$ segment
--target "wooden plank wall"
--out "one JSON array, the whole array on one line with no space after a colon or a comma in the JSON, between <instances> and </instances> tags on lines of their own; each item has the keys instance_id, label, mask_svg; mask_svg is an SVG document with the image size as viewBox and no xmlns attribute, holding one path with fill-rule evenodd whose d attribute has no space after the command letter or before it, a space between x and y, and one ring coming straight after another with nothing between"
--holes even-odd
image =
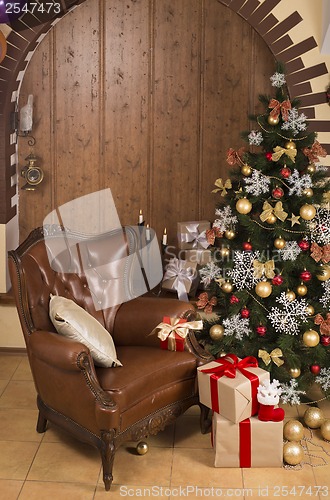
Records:
<instances>
[{"instance_id":1,"label":"wooden plank wall","mask_svg":"<svg viewBox=\"0 0 330 500\"><path fill-rule=\"evenodd\" d=\"M62 19L48 34L38 47L27 69L22 85L19 103L24 104L30 92L35 95L34 116L35 152L45 173L45 181L34 191L20 191L19 205L21 241L36 226L42 225L44 217L53 209L84 194L110 187L122 224L136 224L140 208L147 222L161 235L166 225L170 244L176 244L176 221L207 219L213 221L217 197L211 194L215 178L227 176L226 153L229 147L238 148L243 144L240 138L241 131L249 128L247 115L256 111L259 93L271 93L269 78L274 71L274 58L265 43L249 24L229 8L214 0L89 0ZM26 138L19 138L19 171L30 151Z\"/></svg>"}]
</instances>

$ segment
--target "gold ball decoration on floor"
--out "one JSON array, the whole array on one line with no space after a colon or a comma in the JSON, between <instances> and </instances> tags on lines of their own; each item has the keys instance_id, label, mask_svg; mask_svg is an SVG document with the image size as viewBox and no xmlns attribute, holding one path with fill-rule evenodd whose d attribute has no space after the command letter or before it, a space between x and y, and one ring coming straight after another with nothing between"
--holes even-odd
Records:
<instances>
[{"instance_id":1,"label":"gold ball decoration on floor","mask_svg":"<svg viewBox=\"0 0 330 500\"><path fill-rule=\"evenodd\" d=\"M299 367L289 368L289 373L292 378L298 378L300 376L301 372L300 368Z\"/></svg>"},{"instance_id":2,"label":"gold ball decoration on floor","mask_svg":"<svg viewBox=\"0 0 330 500\"><path fill-rule=\"evenodd\" d=\"M315 310L313 306L312 305L308 305L306 308L306 311L309 316L313 316L315 312Z\"/></svg>"},{"instance_id":3,"label":"gold ball decoration on floor","mask_svg":"<svg viewBox=\"0 0 330 500\"><path fill-rule=\"evenodd\" d=\"M255 288L255 291L258 296L262 298L266 298L270 296L272 292L272 286L270 282L266 281L262 281L258 283Z\"/></svg>"},{"instance_id":4,"label":"gold ball decoration on floor","mask_svg":"<svg viewBox=\"0 0 330 500\"><path fill-rule=\"evenodd\" d=\"M284 445L283 450L283 456L284 462L285 462L290 465L297 465L301 463L304 457L304 451L302 447L299 443L295 442L289 442Z\"/></svg>"},{"instance_id":5,"label":"gold ball decoration on floor","mask_svg":"<svg viewBox=\"0 0 330 500\"><path fill-rule=\"evenodd\" d=\"M285 247L286 243L285 239L280 236L274 240L274 247L277 249L283 249Z\"/></svg>"},{"instance_id":6,"label":"gold ball decoration on floor","mask_svg":"<svg viewBox=\"0 0 330 500\"><path fill-rule=\"evenodd\" d=\"M294 142L290 140L286 142L284 146L287 149L296 149L296 145L295 142Z\"/></svg>"},{"instance_id":7,"label":"gold ball decoration on floor","mask_svg":"<svg viewBox=\"0 0 330 500\"><path fill-rule=\"evenodd\" d=\"M230 240L234 239L236 235L235 231L232 229L227 229L224 234L225 237Z\"/></svg>"},{"instance_id":8,"label":"gold ball decoration on floor","mask_svg":"<svg viewBox=\"0 0 330 500\"><path fill-rule=\"evenodd\" d=\"M269 125L276 126L279 122L279 116L276 117L269 115L267 119Z\"/></svg>"},{"instance_id":9,"label":"gold ball decoration on floor","mask_svg":"<svg viewBox=\"0 0 330 500\"><path fill-rule=\"evenodd\" d=\"M297 287L296 291L299 296L304 296L306 295L308 291L307 286L302 283Z\"/></svg>"},{"instance_id":10,"label":"gold ball decoration on floor","mask_svg":"<svg viewBox=\"0 0 330 500\"><path fill-rule=\"evenodd\" d=\"M293 301L296 297L295 293L291 290L288 290L286 294L286 298L290 301Z\"/></svg>"},{"instance_id":11,"label":"gold ball decoration on floor","mask_svg":"<svg viewBox=\"0 0 330 500\"><path fill-rule=\"evenodd\" d=\"M241 173L245 176L250 176L252 172L252 168L247 164L244 164L241 168Z\"/></svg>"},{"instance_id":12,"label":"gold ball decoration on floor","mask_svg":"<svg viewBox=\"0 0 330 500\"><path fill-rule=\"evenodd\" d=\"M330 419L326 419L321 425L320 429L321 435L324 440L330 441Z\"/></svg>"},{"instance_id":13,"label":"gold ball decoration on floor","mask_svg":"<svg viewBox=\"0 0 330 500\"><path fill-rule=\"evenodd\" d=\"M314 347L319 344L320 340L320 336L319 336L318 332L312 329L310 329L303 333L303 342L305 346L310 347Z\"/></svg>"},{"instance_id":14,"label":"gold ball decoration on floor","mask_svg":"<svg viewBox=\"0 0 330 500\"><path fill-rule=\"evenodd\" d=\"M226 281L222 284L221 288L223 292L227 293L231 293L233 289L233 285L228 281Z\"/></svg>"},{"instance_id":15,"label":"gold ball decoration on floor","mask_svg":"<svg viewBox=\"0 0 330 500\"><path fill-rule=\"evenodd\" d=\"M325 419L324 420L324 415L321 409L317 407L310 407L305 411L304 416L304 422L308 427L312 429L316 429L320 427L323 423Z\"/></svg>"},{"instance_id":16,"label":"gold ball decoration on floor","mask_svg":"<svg viewBox=\"0 0 330 500\"><path fill-rule=\"evenodd\" d=\"M222 325L216 324L212 326L209 331L209 334L212 340L216 341L222 339L224 335L224 328Z\"/></svg>"},{"instance_id":17,"label":"gold ball decoration on floor","mask_svg":"<svg viewBox=\"0 0 330 500\"><path fill-rule=\"evenodd\" d=\"M327 265L322 265L320 268L321 273L320 271L317 275L318 280L323 281L327 281L330 277L330 267Z\"/></svg>"},{"instance_id":18,"label":"gold ball decoration on floor","mask_svg":"<svg viewBox=\"0 0 330 500\"><path fill-rule=\"evenodd\" d=\"M304 204L300 209L300 215L303 219L308 221L313 219L314 218L316 214L316 210L314 206L309 204Z\"/></svg>"},{"instance_id":19,"label":"gold ball decoration on floor","mask_svg":"<svg viewBox=\"0 0 330 500\"><path fill-rule=\"evenodd\" d=\"M139 442L136 447L136 450L139 455L145 455L148 451L148 444L145 442Z\"/></svg>"},{"instance_id":20,"label":"gold ball decoration on floor","mask_svg":"<svg viewBox=\"0 0 330 500\"><path fill-rule=\"evenodd\" d=\"M286 440L291 441L300 441L304 436L304 428L301 422L297 420L293 419L287 422L284 426L283 431L283 436Z\"/></svg>"},{"instance_id":21,"label":"gold ball decoration on floor","mask_svg":"<svg viewBox=\"0 0 330 500\"><path fill-rule=\"evenodd\" d=\"M243 197L236 202L236 210L241 214L248 214L252 209L252 204L247 198Z\"/></svg>"}]
</instances>

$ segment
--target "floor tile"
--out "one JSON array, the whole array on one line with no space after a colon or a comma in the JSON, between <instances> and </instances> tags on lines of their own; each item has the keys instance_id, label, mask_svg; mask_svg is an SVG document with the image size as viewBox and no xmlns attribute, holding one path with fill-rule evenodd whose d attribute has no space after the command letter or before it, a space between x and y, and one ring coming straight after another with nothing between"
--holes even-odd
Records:
<instances>
[{"instance_id":1,"label":"floor tile","mask_svg":"<svg viewBox=\"0 0 330 500\"><path fill-rule=\"evenodd\" d=\"M114 461L113 472L113 480L114 484L131 485L150 485L169 486L172 467L172 462L173 448L168 448L150 447L148 452L144 455L137 455L134 448L128 448L124 445L117 450Z\"/></svg>"},{"instance_id":2,"label":"floor tile","mask_svg":"<svg viewBox=\"0 0 330 500\"><path fill-rule=\"evenodd\" d=\"M151 435L147 437L149 438L142 440L145 441L149 446L168 447L173 447L174 439L175 424L171 424L173 425L166 426L164 430L155 435ZM136 446L138 444L136 443L132 443L132 446Z\"/></svg>"},{"instance_id":3,"label":"floor tile","mask_svg":"<svg viewBox=\"0 0 330 500\"><path fill-rule=\"evenodd\" d=\"M9 382L8 380L0 380L0 398L3 393L5 389Z\"/></svg>"},{"instance_id":4,"label":"floor tile","mask_svg":"<svg viewBox=\"0 0 330 500\"><path fill-rule=\"evenodd\" d=\"M175 447L194 448L211 448L211 435L210 433L202 435L200 431L199 417L195 416L189 416L184 415L177 420L175 428L175 436L174 445Z\"/></svg>"},{"instance_id":5,"label":"floor tile","mask_svg":"<svg viewBox=\"0 0 330 500\"><path fill-rule=\"evenodd\" d=\"M305 465L301 470L296 470L281 468L259 468L243 469L244 488L264 488L268 487L273 490L274 486L279 486L277 487L286 486L291 487L298 484L301 485L310 486L315 485L315 481L313 472L309 466Z\"/></svg>"},{"instance_id":6,"label":"floor tile","mask_svg":"<svg viewBox=\"0 0 330 500\"><path fill-rule=\"evenodd\" d=\"M25 479L38 448L39 443L27 442L20 442L0 441L0 479L23 480Z\"/></svg>"},{"instance_id":7,"label":"floor tile","mask_svg":"<svg viewBox=\"0 0 330 500\"><path fill-rule=\"evenodd\" d=\"M77 500L94 500L95 484L77 484L73 483L51 482L26 481L19 496L19 500L35 500L46 499Z\"/></svg>"},{"instance_id":8,"label":"floor tile","mask_svg":"<svg viewBox=\"0 0 330 500\"><path fill-rule=\"evenodd\" d=\"M220 488L240 488L243 486L241 469L214 468L214 453L213 449L200 449L174 448L171 486L183 486L188 484L192 484L197 486L206 488L211 485Z\"/></svg>"},{"instance_id":9,"label":"floor tile","mask_svg":"<svg viewBox=\"0 0 330 500\"><path fill-rule=\"evenodd\" d=\"M298 413L297 408L298 407L287 404L280 404L279 406L284 409L286 418L294 418L294 419L298 418L299 414Z\"/></svg>"},{"instance_id":10,"label":"floor tile","mask_svg":"<svg viewBox=\"0 0 330 500\"><path fill-rule=\"evenodd\" d=\"M28 410L22 409L22 410L6 408L0 408L0 420L1 424L0 429L0 440L17 441L31 441L40 442L42 438L42 434L37 433L36 426L38 414L38 410Z\"/></svg>"},{"instance_id":11,"label":"floor tile","mask_svg":"<svg viewBox=\"0 0 330 500\"><path fill-rule=\"evenodd\" d=\"M4 479L0 479L0 484L1 500L17 500L18 498L19 493L21 490L23 485L23 481L8 480Z\"/></svg>"},{"instance_id":12,"label":"floor tile","mask_svg":"<svg viewBox=\"0 0 330 500\"><path fill-rule=\"evenodd\" d=\"M327 486L329 491L328 498L330 495L330 456L325 454L326 453L317 453L318 457L319 457L318 464L316 464L316 460L314 458L314 464L317 465L321 465L313 467L313 471L315 479L316 485L321 486ZM327 465L326 466L320 464L327 463ZM324 495L320 494L321 498Z\"/></svg>"},{"instance_id":13,"label":"floor tile","mask_svg":"<svg viewBox=\"0 0 330 500\"><path fill-rule=\"evenodd\" d=\"M36 391L33 382L27 381L10 381L3 392L0 398L0 408L36 409Z\"/></svg>"},{"instance_id":14,"label":"floor tile","mask_svg":"<svg viewBox=\"0 0 330 500\"><path fill-rule=\"evenodd\" d=\"M23 356L0 354L0 379L3 380L10 380L13 375L18 367L23 358Z\"/></svg>"},{"instance_id":15,"label":"floor tile","mask_svg":"<svg viewBox=\"0 0 330 500\"><path fill-rule=\"evenodd\" d=\"M33 379L30 367L29 361L27 356L22 359L15 372L13 375L12 380L21 380L32 381Z\"/></svg>"},{"instance_id":16,"label":"floor tile","mask_svg":"<svg viewBox=\"0 0 330 500\"><path fill-rule=\"evenodd\" d=\"M70 446L65 443L41 443L35 458L33 462L27 480L32 481L69 482L87 484L96 484L100 470L101 462L98 450L86 444L77 441L74 443L70 443Z\"/></svg>"}]
</instances>

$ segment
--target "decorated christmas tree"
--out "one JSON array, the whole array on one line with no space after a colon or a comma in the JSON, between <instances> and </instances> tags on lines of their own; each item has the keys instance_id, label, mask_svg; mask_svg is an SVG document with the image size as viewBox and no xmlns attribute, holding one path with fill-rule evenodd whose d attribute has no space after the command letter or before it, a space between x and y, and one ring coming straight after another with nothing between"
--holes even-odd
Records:
<instances>
[{"instance_id":1,"label":"decorated christmas tree","mask_svg":"<svg viewBox=\"0 0 330 500\"><path fill-rule=\"evenodd\" d=\"M308 131L306 116L298 111L298 101L289 99L283 68L279 65L271 79L275 96L259 96L266 111L261 115L250 117L255 129L241 134L248 146L236 151L229 149L226 160L230 167L229 179L216 179L214 192L218 198L216 216L208 236L212 244L212 261L199 270L205 289L197 304L205 321L200 341L217 357L232 352L240 357L256 356L260 367L271 372L271 378L280 380L282 389L282 401L296 404L314 382L318 383L326 396L330 394L330 226L329 180L326 168L319 163L327 154L316 139L316 134Z\"/></svg>"}]
</instances>

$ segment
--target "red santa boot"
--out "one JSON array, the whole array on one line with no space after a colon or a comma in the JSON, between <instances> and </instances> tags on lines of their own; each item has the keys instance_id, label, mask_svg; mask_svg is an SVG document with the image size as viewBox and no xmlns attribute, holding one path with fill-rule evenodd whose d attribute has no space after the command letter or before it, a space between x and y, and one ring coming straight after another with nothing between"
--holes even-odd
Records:
<instances>
[{"instance_id":1,"label":"red santa boot","mask_svg":"<svg viewBox=\"0 0 330 500\"><path fill-rule=\"evenodd\" d=\"M262 385L258 387L258 392L257 397L259 404L258 419L262 421L273 421L278 422L284 420L285 413L282 408L275 408L276 405L278 405L281 392L278 381L274 379L272 383L268 381Z\"/></svg>"}]
</instances>

